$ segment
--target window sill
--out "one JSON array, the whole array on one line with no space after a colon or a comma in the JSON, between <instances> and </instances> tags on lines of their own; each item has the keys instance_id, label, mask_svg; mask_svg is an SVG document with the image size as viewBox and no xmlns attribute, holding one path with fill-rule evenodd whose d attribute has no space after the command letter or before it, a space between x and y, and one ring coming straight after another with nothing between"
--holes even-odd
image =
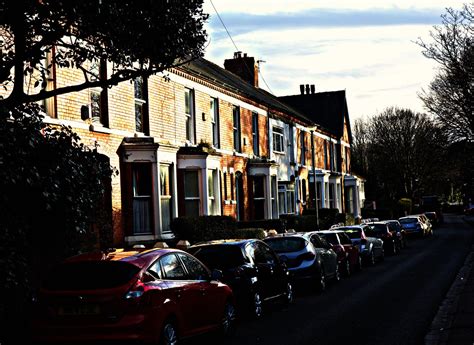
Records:
<instances>
[{"instance_id":1,"label":"window sill","mask_svg":"<svg viewBox=\"0 0 474 345\"><path fill-rule=\"evenodd\" d=\"M92 124L89 126L89 130L95 132L103 133L108 134L112 134L112 133L111 129L108 128L103 126L102 124Z\"/></svg>"},{"instance_id":2,"label":"window sill","mask_svg":"<svg viewBox=\"0 0 474 345\"><path fill-rule=\"evenodd\" d=\"M285 155L285 152L275 151L273 151L274 154L283 155Z\"/></svg>"}]
</instances>

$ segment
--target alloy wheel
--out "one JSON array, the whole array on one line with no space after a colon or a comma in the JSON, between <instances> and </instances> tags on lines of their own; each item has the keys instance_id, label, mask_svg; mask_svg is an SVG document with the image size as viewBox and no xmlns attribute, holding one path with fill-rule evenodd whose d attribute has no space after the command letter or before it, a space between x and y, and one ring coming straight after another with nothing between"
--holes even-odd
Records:
<instances>
[{"instance_id":1,"label":"alloy wheel","mask_svg":"<svg viewBox=\"0 0 474 345\"><path fill-rule=\"evenodd\" d=\"M174 324L170 322L167 322L163 328L161 341L160 344L163 345L176 345L178 342L177 330Z\"/></svg>"},{"instance_id":2,"label":"alloy wheel","mask_svg":"<svg viewBox=\"0 0 474 345\"><path fill-rule=\"evenodd\" d=\"M224 316L223 318L221 328L222 326L222 332L224 336L231 334L233 331L235 326L236 312L235 308L233 304L228 302L225 306L224 312Z\"/></svg>"}]
</instances>

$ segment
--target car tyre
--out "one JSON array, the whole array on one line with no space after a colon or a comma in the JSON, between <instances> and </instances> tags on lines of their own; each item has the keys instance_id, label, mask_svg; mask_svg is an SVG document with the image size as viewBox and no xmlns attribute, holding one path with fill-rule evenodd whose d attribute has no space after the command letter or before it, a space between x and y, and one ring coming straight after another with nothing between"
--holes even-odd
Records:
<instances>
[{"instance_id":1,"label":"car tyre","mask_svg":"<svg viewBox=\"0 0 474 345\"><path fill-rule=\"evenodd\" d=\"M178 334L176 324L170 320L166 321L163 327L159 344L162 345L174 345L178 344Z\"/></svg>"},{"instance_id":2,"label":"car tyre","mask_svg":"<svg viewBox=\"0 0 474 345\"><path fill-rule=\"evenodd\" d=\"M257 319L261 317L263 313L263 302L261 296L259 292L254 292L253 296L252 296L250 312L252 317Z\"/></svg>"},{"instance_id":3,"label":"car tyre","mask_svg":"<svg viewBox=\"0 0 474 345\"><path fill-rule=\"evenodd\" d=\"M232 336L235 332L236 311L235 306L231 302L227 302L224 308L224 313L221 325L221 332L222 336L226 338Z\"/></svg>"}]
</instances>

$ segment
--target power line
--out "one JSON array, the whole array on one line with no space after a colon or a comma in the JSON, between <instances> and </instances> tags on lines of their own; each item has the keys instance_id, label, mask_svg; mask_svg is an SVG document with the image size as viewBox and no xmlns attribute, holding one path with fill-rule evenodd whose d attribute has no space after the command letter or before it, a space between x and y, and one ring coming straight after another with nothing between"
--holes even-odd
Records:
<instances>
[{"instance_id":1,"label":"power line","mask_svg":"<svg viewBox=\"0 0 474 345\"><path fill-rule=\"evenodd\" d=\"M222 25L227 33L227 34L236 50L240 52L240 49L238 48L231 35L225 24L216 8L212 0L210 0L210 2L216 13ZM273 92L267 83L263 75L260 70L260 65L258 65L258 73L261 77L264 83L267 87L271 94L272 93L273 95ZM246 67L249 73L252 73L246 64L244 64Z\"/></svg>"}]
</instances>

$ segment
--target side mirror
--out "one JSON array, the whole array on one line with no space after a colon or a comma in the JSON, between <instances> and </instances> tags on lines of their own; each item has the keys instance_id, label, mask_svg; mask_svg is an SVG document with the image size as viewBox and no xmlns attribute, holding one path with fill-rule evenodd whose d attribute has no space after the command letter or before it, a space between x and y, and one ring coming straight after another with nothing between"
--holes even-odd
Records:
<instances>
[{"instance_id":1,"label":"side mirror","mask_svg":"<svg viewBox=\"0 0 474 345\"><path fill-rule=\"evenodd\" d=\"M211 280L221 281L223 277L223 272L221 270L213 269L211 273Z\"/></svg>"}]
</instances>

